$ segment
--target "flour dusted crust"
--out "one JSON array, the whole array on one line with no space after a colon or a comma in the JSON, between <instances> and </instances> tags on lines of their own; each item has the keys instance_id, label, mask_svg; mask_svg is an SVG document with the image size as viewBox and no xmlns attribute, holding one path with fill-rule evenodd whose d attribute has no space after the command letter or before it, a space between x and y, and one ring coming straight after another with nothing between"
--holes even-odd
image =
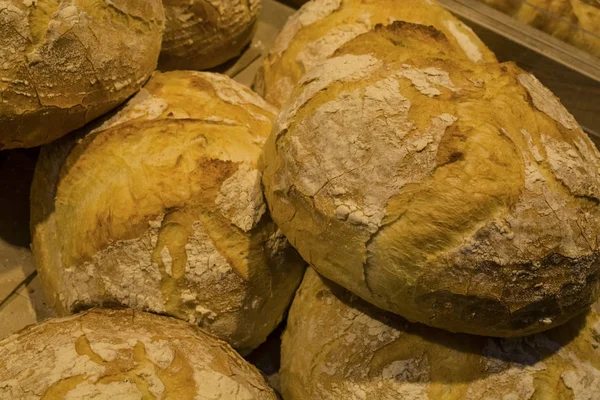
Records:
<instances>
[{"instance_id":1,"label":"flour dusted crust","mask_svg":"<svg viewBox=\"0 0 600 400\"><path fill-rule=\"evenodd\" d=\"M0 342L0 399L7 400L63 399L68 400L100 399L213 400L221 399L240 400L259 400L278 399L258 370L242 359L230 346L197 328L182 321L131 310L103 310L97 309L67 318L51 320L28 328Z\"/></svg>"},{"instance_id":2,"label":"flour dusted crust","mask_svg":"<svg viewBox=\"0 0 600 400\"><path fill-rule=\"evenodd\" d=\"M163 0L166 18L166 25L159 64L160 70L170 70L185 69L202 70L215 67L238 55L251 39L260 9L261 4L260 0Z\"/></svg>"},{"instance_id":3,"label":"flour dusted crust","mask_svg":"<svg viewBox=\"0 0 600 400\"><path fill-rule=\"evenodd\" d=\"M280 321L301 278L303 261L283 237L268 215L261 188L260 152L270 130L275 111L256 94L225 76L196 72L155 73L146 86L118 113L95 130L62 140L42 149L32 188L32 226L33 248L39 272L51 303L64 315L85 307L118 304L170 315L198 324L244 352L261 344Z\"/></svg>"},{"instance_id":4,"label":"flour dusted crust","mask_svg":"<svg viewBox=\"0 0 600 400\"><path fill-rule=\"evenodd\" d=\"M318 399L323 400L360 400L367 399L390 400L402 399L421 400L538 400L589 400L597 398L600 391L600 313L592 311L586 316L579 316L565 325L546 332L519 339L503 339L454 334L407 321L370 305L339 286L321 277L313 270L309 268L291 308L283 339L280 377L283 395L286 400Z\"/></svg>"},{"instance_id":5,"label":"flour dusted crust","mask_svg":"<svg viewBox=\"0 0 600 400\"><path fill-rule=\"evenodd\" d=\"M542 331L564 323L594 302L599 290L600 162L598 151L559 102L537 79L510 63L479 64L457 57L442 33L430 27L397 22L354 39L304 77L290 102L283 108L265 149L266 167L263 180L272 217L295 248L318 272L381 308L425 324L454 331L493 336L518 336Z\"/></svg>"},{"instance_id":6,"label":"flour dusted crust","mask_svg":"<svg viewBox=\"0 0 600 400\"><path fill-rule=\"evenodd\" d=\"M117 0L105 1L83 0L0 0L0 149L37 146L51 141L81 126L117 106L137 91L156 68L164 25L164 11L160 0Z\"/></svg>"},{"instance_id":7,"label":"flour dusted crust","mask_svg":"<svg viewBox=\"0 0 600 400\"><path fill-rule=\"evenodd\" d=\"M436 3L425 0L410 0L406 1L388 0L314 0L307 3L289 19L279 35L271 51L264 61L264 69L257 77L257 91L271 103L280 106L289 98L295 85L305 73L309 72L314 66L333 54L341 46L359 35L372 29L378 24L388 24L396 20L432 25L445 33L452 48L476 62L487 61L495 61L495 57L468 27L458 20Z\"/></svg>"}]
</instances>

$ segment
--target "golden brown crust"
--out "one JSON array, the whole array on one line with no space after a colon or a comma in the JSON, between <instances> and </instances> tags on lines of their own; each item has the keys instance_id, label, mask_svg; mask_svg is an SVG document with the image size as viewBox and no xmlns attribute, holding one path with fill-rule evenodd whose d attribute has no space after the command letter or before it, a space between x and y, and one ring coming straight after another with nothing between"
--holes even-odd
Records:
<instances>
[{"instance_id":1,"label":"golden brown crust","mask_svg":"<svg viewBox=\"0 0 600 400\"><path fill-rule=\"evenodd\" d=\"M469 28L436 3L426 0L409 0L405 1L387 0L315 0L305 4L300 10L289 19L279 35L272 49L264 62L264 71L260 71L257 79L263 83L259 93L275 106L282 106L290 96L294 86L304 74L332 54L341 46L360 34L367 32L378 24L388 24L397 20L435 26L439 30L445 34L450 46L457 54L471 59L477 62L496 60L494 55L477 37Z\"/></svg>"},{"instance_id":2,"label":"golden brown crust","mask_svg":"<svg viewBox=\"0 0 600 400\"><path fill-rule=\"evenodd\" d=\"M478 64L458 58L440 33L426 35L432 29L398 23L394 27L360 35L303 78L291 102L282 110L265 150L265 192L273 218L302 256L321 273L377 306L422 323L452 331L492 336L522 336L560 325L589 306L598 296L600 269L597 226L600 222L600 158L595 147L552 93L533 77L513 64Z\"/></svg>"},{"instance_id":3,"label":"golden brown crust","mask_svg":"<svg viewBox=\"0 0 600 400\"><path fill-rule=\"evenodd\" d=\"M378 309L309 269L292 305L282 343L281 383L283 396L289 400L319 399L324 400L375 398L379 400L411 399L426 400L499 400L503 399L526 400L593 399L600 390L600 316L596 310L576 318L564 325L546 332L519 339L501 339L455 334L408 322L397 316Z\"/></svg>"},{"instance_id":4,"label":"golden brown crust","mask_svg":"<svg viewBox=\"0 0 600 400\"><path fill-rule=\"evenodd\" d=\"M245 352L257 347L279 323L301 278L304 263L283 237L268 215L261 190L260 152L271 127L275 109L245 87L222 75L208 73L175 71L155 74L145 87L117 114L97 128L62 140L42 149L32 187L31 222L34 256L50 302L62 315L93 306L120 304L170 315L198 324Z\"/></svg>"},{"instance_id":5,"label":"golden brown crust","mask_svg":"<svg viewBox=\"0 0 600 400\"><path fill-rule=\"evenodd\" d=\"M104 398L184 400L201 398L241 400L257 400L278 399L258 370L246 362L227 344L191 325L174 319L130 310L104 310L96 309L67 318L50 320L44 323L31 326L0 342L0 399L43 399L47 400Z\"/></svg>"},{"instance_id":6,"label":"golden brown crust","mask_svg":"<svg viewBox=\"0 0 600 400\"><path fill-rule=\"evenodd\" d=\"M191 0L163 0L165 7L166 25L159 64L159 70L176 70L180 69L205 70L215 67L239 55L243 49L250 41L253 35L260 10L260 0Z\"/></svg>"},{"instance_id":7,"label":"golden brown crust","mask_svg":"<svg viewBox=\"0 0 600 400\"><path fill-rule=\"evenodd\" d=\"M19 147L31 147L47 143L81 126L117 106L138 90L156 67L164 22L164 14L160 0L140 1L115 0L110 2L49 0L30 1L2 0L0 4L0 109L0 149Z\"/></svg>"}]
</instances>

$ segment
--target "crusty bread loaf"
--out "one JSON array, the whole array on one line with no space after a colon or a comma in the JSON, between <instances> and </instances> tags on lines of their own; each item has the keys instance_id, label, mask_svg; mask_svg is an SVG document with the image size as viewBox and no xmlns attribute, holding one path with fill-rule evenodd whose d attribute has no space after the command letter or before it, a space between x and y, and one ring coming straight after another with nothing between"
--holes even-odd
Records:
<instances>
[{"instance_id":1,"label":"crusty bread loaf","mask_svg":"<svg viewBox=\"0 0 600 400\"><path fill-rule=\"evenodd\" d=\"M203 70L215 67L240 54L242 50L251 40L260 9L260 0L163 0L166 18L166 25L159 64L160 70L171 70L184 69Z\"/></svg>"},{"instance_id":2,"label":"crusty bread loaf","mask_svg":"<svg viewBox=\"0 0 600 400\"><path fill-rule=\"evenodd\" d=\"M31 147L47 143L79 127L117 106L137 91L149 77L156 67L160 49L164 18L163 8L160 0L114 0L105 2L89 0L0 0L0 150L19 147Z\"/></svg>"},{"instance_id":3,"label":"crusty bread loaf","mask_svg":"<svg viewBox=\"0 0 600 400\"><path fill-rule=\"evenodd\" d=\"M426 0L313 0L304 5L299 11L290 18L279 35L269 55L265 58L263 68L257 77L256 90L274 105L280 106L289 98L295 85L303 74L335 52L336 49L355 37L370 30L377 24L387 24L397 20L432 25L445 33L451 48L476 62L496 60L494 56L469 28L436 3Z\"/></svg>"},{"instance_id":4,"label":"crusty bread loaf","mask_svg":"<svg viewBox=\"0 0 600 400\"><path fill-rule=\"evenodd\" d=\"M146 86L115 116L93 131L61 140L42 149L32 185L31 206L33 249L39 273L51 303L63 316L84 307L117 304L167 314L196 323L245 352L259 345L280 321L300 281L304 263L270 219L262 195L259 159L264 141L270 132L274 109L245 87L222 75L196 72L155 73Z\"/></svg>"},{"instance_id":5,"label":"crusty bread loaf","mask_svg":"<svg viewBox=\"0 0 600 400\"><path fill-rule=\"evenodd\" d=\"M370 305L309 269L293 303L283 338L280 376L283 396L287 400L355 400L366 399L389 400L405 399L424 400L542 400L591 400L600 397L600 313L592 311L587 317L581 316L560 327L525 338L515 339L489 338L450 333L407 321Z\"/></svg>"},{"instance_id":6,"label":"crusty bread loaf","mask_svg":"<svg viewBox=\"0 0 600 400\"><path fill-rule=\"evenodd\" d=\"M419 25L395 23L357 37L303 77L291 100L282 110L265 149L264 189L273 219L302 256L322 274L379 307L416 321L453 331L492 336L516 336L534 333L562 324L594 302L599 290L600 154L559 100L532 75L509 63L476 64L456 53L439 30Z\"/></svg>"},{"instance_id":7,"label":"crusty bread loaf","mask_svg":"<svg viewBox=\"0 0 600 400\"><path fill-rule=\"evenodd\" d=\"M68 318L51 320L28 328L0 342L0 399L7 400L134 399L182 400L187 399L269 400L278 399L258 371L232 350L230 346L197 328L182 321L131 310L104 310L96 309Z\"/></svg>"}]
</instances>

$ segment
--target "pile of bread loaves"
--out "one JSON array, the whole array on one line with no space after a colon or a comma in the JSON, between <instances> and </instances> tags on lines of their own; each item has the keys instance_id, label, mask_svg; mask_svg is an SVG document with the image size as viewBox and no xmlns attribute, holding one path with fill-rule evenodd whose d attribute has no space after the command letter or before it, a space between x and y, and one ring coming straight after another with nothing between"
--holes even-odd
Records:
<instances>
[{"instance_id":1,"label":"pile of bread loaves","mask_svg":"<svg viewBox=\"0 0 600 400\"><path fill-rule=\"evenodd\" d=\"M280 392L285 400L459 400L600 399L600 314L590 308L600 292L600 154L558 99L533 76L511 63L500 63L470 29L431 0L312 0L287 21L256 80L258 94L221 74L181 70L210 68L238 54L251 37L259 5L257 1L217 0L177 1L140 0L0 0L0 149L47 144L41 150L31 191L32 249L48 300L63 318L46 321L0 341L0 399L278 399L278 395L256 368L240 357L254 351L282 321L292 301L281 346Z\"/></svg>"}]
</instances>

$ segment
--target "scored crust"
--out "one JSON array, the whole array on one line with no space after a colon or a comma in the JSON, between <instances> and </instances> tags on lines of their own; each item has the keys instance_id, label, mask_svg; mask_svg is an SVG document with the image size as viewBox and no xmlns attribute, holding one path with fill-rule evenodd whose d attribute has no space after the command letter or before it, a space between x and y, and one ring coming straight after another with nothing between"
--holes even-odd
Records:
<instances>
[{"instance_id":1,"label":"scored crust","mask_svg":"<svg viewBox=\"0 0 600 400\"><path fill-rule=\"evenodd\" d=\"M26 399L75 399L108 398L135 399L150 398L167 400L204 399L259 400L278 399L258 370L245 361L227 344L191 325L174 319L130 310L107 310L95 309L68 318L56 319L28 327L20 332L0 341L0 398L13 400Z\"/></svg>"},{"instance_id":2,"label":"scored crust","mask_svg":"<svg viewBox=\"0 0 600 400\"><path fill-rule=\"evenodd\" d=\"M469 28L436 3L425 0L315 0L307 3L290 18L278 36L272 49L264 61L263 70L259 71L256 80L262 84L257 89L268 102L280 107L289 99L294 87L301 77L319 63L331 55L340 47L357 36L367 32L379 24L388 24L397 20L428 25L432 25L446 34L450 45L457 53L468 57L475 62L488 62L497 60L493 54Z\"/></svg>"},{"instance_id":3,"label":"scored crust","mask_svg":"<svg viewBox=\"0 0 600 400\"><path fill-rule=\"evenodd\" d=\"M561 104L537 79L511 63L477 64L456 56L443 35L433 28L397 22L354 39L304 77L290 102L283 109L265 149L266 168L263 181L271 215L295 248L320 273L377 306L425 324L449 330L492 336L524 336L560 325L592 304L598 293L600 272L598 245L600 182L600 153Z\"/></svg>"},{"instance_id":4,"label":"scored crust","mask_svg":"<svg viewBox=\"0 0 600 400\"><path fill-rule=\"evenodd\" d=\"M270 219L263 199L259 158L274 116L274 109L245 87L222 75L189 71L183 72L156 73L145 87L120 112L97 128L62 140L42 149L32 185L31 223L34 257L51 304L63 315L86 307L119 304L174 316L198 324L244 352L256 348L279 323L300 281L304 263Z\"/></svg>"}]
</instances>

